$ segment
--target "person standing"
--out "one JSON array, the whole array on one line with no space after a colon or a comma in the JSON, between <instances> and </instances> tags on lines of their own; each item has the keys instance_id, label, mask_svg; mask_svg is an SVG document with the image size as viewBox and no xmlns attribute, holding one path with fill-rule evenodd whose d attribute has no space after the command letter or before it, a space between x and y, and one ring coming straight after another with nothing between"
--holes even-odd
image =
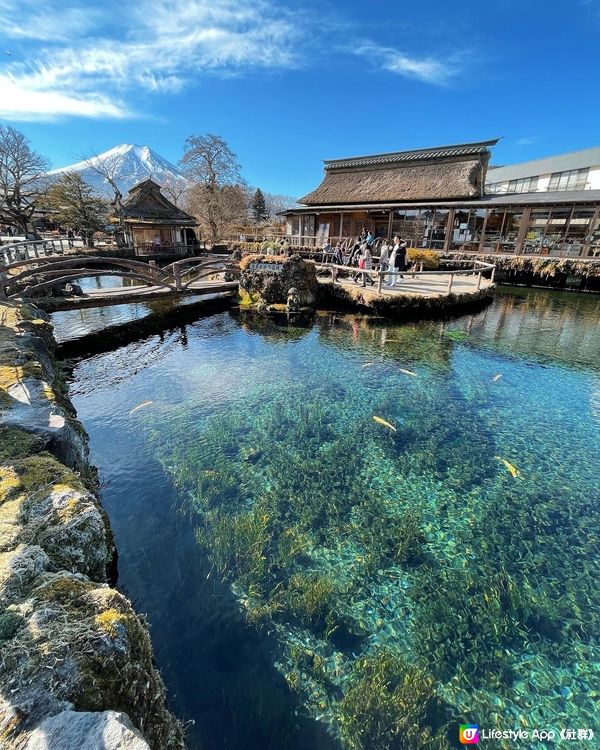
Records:
<instances>
[{"instance_id":1,"label":"person standing","mask_svg":"<svg viewBox=\"0 0 600 750\"><path fill-rule=\"evenodd\" d=\"M390 248L387 240L384 240L381 249L379 261L379 271L384 273L388 270L389 266L389 252Z\"/></svg>"},{"instance_id":2,"label":"person standing","mask_svg":"<svg viewBox=\"0 0 600 750\"><path fill-rule=\"evenodd\" d=\"M373 265L372 255L368 244L365 244L364 255L363 253L364 261L364 269L365 273L363 273L363 287L367 281L368 281L371 286L375 283L374 282L370 274L367 274L366 271L372 271Z\"/></svg>"},{"instance_id":3,"label":"person standing","mask_svg":"<svg viewBox=\"0 0 600 750\"><path fill-rule=\"evenodd\" d=\"M391 273L388 277L389 281L385 285L392 287L396 285L396 279L397 275L396 270L396 261L397 247L395 244L392 248L391 254L389 258L389 268Z\"/></svg>"},{"instance_id":4,"label":"person standing","mask_svg":"<svg viewBox=\"0 0 600 750\"><path fill-rule=\"evenodd\" d=\"M393 251L394 261L394 283L391 285L395 285L396 280L398 273L401 279L405 278L400 271L406 270L406 263L407 243L397 234L394 239L394 247Z\"/></svg>"}]
</instances>

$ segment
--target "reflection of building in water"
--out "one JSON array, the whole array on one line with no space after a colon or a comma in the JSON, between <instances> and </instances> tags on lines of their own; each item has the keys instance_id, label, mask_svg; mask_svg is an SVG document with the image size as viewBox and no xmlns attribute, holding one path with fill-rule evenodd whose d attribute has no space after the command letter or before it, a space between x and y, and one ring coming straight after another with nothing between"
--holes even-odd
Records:
<instances>
[{"instance_id":1,"label":"reflection of building in water","mask_svg":"<svg viewBox=\"0 0 600 750\"><path fill-rule=\"evenodd\" d=\"M600 424L600 387L596 387L592 392L590 403L590 407L592 416L597 423Z\"/></svg>"},{"instance_id":2,"label":"reflection of building in water","mask_svg":"<svg viewBox=\"0 0 600 750\"><path fill-rule=\"evenodd\" d=\"M470 318L471 324L470 334L482 340L493 342L504 352L518 354L527 353L531 356L598 368L600 361L600 328L597 323L600 316L600 299L594 296L570 296L567 300L559 293L524 290L513 294L505 293L498 297L495 304Z\"/></svg>"},{"instance_id":3,"label":"reflection of building in water","mask_svg":"<svg viewBox=\"0 0 600 750\"><path fill-rule=\"evenodd\" d=\"M326 161L323 183L299 201L302 205L286 212L288 237L293 245L308 245L357 236L366 228L381 237L401 234L412 247L449 251L522 253L546 256L591 257L600 255L600 148L509 167L488 168L491 151L497 140Z\"/></svg>"}]
</instances>

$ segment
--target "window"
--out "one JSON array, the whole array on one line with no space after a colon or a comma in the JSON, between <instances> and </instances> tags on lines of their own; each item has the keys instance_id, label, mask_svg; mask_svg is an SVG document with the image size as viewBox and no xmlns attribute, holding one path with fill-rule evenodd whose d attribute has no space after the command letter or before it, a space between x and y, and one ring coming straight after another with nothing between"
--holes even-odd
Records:
<instances>
[{"instance_id":1,"label":"window","mask_svg":"<svg viewBox=\"0 0 600 750\"><path fill-rule=\"evenodd\" d=\"M567 190L580 190L586 188L589 172L589 168L580 169L553 173L550 178L549 189L558 191Z\"/></svg>"},{"instance_id":2,"label":"window","mask_svg":"<svg viewBox=\"0 0 600 750\"><path fill-rule=\"evenodd\" d=\"M520 193L533 192L537 191L538 183L538 176L534 177L530 177L512 180L508 184L508 188L507 192L512 193Z\"/></svg>"}]
</instances>

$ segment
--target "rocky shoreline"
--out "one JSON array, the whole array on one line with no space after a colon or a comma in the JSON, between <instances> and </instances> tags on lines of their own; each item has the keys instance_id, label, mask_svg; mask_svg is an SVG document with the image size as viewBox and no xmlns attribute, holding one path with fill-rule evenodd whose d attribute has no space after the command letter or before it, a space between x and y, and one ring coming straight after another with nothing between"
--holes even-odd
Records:
<instances>
[{"instance_id":1,"label":"rocky shoreline","mask_svg":"<svg viewBox=\"0 0 600 750\"><path fill-rule=\"evenodd\" d=\"M154 665L151 641L146 622L134 611L130 602L107 582L114 556L114 547L109 522L100 502L96 472L88 463L87 437L76 417L54 357L55 342L49 318L33 306L2 303L0 307L0 746L8 749L65 748L93 747L168 750L184 747L182 726L167 710L164 684Z\"/></svg>"}]
</instances>

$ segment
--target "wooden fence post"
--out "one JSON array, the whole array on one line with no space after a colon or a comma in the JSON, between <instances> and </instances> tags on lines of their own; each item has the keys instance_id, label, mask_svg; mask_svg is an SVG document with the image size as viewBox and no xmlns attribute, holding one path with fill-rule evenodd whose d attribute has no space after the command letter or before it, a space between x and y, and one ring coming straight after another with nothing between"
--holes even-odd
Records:
<instances>
[{"instance_id":1,"label":"wooden fence post","mask_svg":"<svg viewBox=\"0 0 600 750\"><path fill-rule=\"evenodd\" d=\"M178 264L175 264L173 268L174 271L175 287L177 291L182 291L181 268Z\"/></svg>"},{"instance_id":2,"label":"wooden fence post","mask_svg":"<svg viewBox=\"0 0 600 750\"><path fill-rule=\"evenodd\" d=\"M478 274L477 285L477 291L479 291L481 286L482 276L481 270Z\"/></svg>"},{"instance_id":3,"label":"wooden fence post","mask_svg":"<svg viewBox=\"0 0 600 750\"><path fill-rule=\"evenodd\" d=\"M447 293L450 294L451 292L452 285L454 276L451 272L447 289Z\"/></svg>"}]
</instances>

